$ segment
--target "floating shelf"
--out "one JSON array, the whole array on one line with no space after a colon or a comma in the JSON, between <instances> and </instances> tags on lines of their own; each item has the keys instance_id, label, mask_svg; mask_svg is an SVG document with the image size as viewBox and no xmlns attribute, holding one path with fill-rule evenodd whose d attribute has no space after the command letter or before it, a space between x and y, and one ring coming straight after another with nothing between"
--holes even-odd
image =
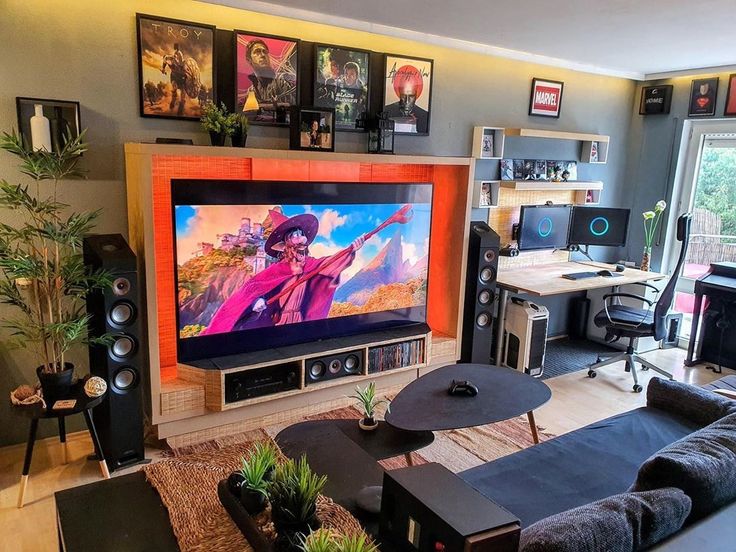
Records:
<instances>
[{"instance_id":1,"label":"floating shelf","mask_svg":"<svg viewBox=\"0 0 736 552\"><path fill-rule=\"evenodd\" d=\"M594 142L602 142L609 143L610 137L606 135L601 135L576 132L568 132L543 129L515 128L505 128L505 136L532 137L558 139Z\"/></svg>"},{"instance_id":2,"label":"floating shelf","mask_svg":"<svg viewBox=\"0 0 736 552\"><path fill-rule=\"evenodd\" d=\"M603 190L603 183L600 181L576 181L558 182L534 180L524 180L520 181L493 181L499 183L500 187L510 189L525 191L539 191L558 190L562 191L599 190Z\"/></svg>"}]
</instances>

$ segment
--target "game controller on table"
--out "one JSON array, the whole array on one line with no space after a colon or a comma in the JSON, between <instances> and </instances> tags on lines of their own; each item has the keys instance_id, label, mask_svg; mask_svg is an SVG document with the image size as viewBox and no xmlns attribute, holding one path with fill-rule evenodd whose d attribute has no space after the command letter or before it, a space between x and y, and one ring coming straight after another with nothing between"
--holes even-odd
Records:
<instances>
[{"instance_id":1,"label":"game controller on table","mask_svg":"<svg viewBox=\"0 0 736 552\"><path fill-rule=\"evenodd\" d=\"M479 391L477 386L471 382L466 380L460 381L452 380L452 381L448 389L448 394L455 396L462 396L473 397L477 395Z\"/></svg>"}]
</instances>

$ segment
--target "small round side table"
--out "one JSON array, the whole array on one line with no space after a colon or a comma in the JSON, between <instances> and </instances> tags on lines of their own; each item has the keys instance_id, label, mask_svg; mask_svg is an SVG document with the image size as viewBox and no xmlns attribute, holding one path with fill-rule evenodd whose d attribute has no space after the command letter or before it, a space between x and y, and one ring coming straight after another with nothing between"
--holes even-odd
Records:
<instances>
[{"instance_id":1,"label":"small round side table","mask_svg":"<svg viewBox=\"0 0 736 552\"><path fill-rule=\"evenodd\" d=\"M84 391L84 382L80 381L72 387L68 396L58 400L77 400L73 408L53 410L53 404L47 404L47 408L43 408L40 403L24 406L12 406L12 412L30 419L30 426L23 467L19 488L17 507L22 509L27 485L32 457L39 421L41 419L54 418L58 419L59 437L62 447L63 462L67 464L67 454L65 420L67 416L83 413L94 446L94 450L98 459L103 478L110 479L110 474L102 450L97 432L92 418L92 409L101 404L106 395L88 397Z\"/></svg>"}]
</instances>

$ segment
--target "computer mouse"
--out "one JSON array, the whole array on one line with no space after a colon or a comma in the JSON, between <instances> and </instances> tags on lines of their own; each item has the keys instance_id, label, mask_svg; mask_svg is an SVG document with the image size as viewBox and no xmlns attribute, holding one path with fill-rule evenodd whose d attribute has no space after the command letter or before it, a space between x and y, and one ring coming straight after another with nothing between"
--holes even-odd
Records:
<instances>
[{"instance_id":1,"label":"computer mouse","mask_svg":"<svg viewBox=\"0 0 736 552\"><path fill-rule=\"evenodd\" d=\"M604 277L613 277L613 273L609 270L608 269L604 269L597 272L597 275Z\"/></svg>"},{"instance_id":2,"label":"computer mouse","mask_svg":"<svg viewBox=\"0 0 736 552\"><path fill-rule=\"evenodd\" d=\"M616 272L624 272L625 268L626 267L622 264L616 264L615 267Z\"/></svg>"}]
</instances>

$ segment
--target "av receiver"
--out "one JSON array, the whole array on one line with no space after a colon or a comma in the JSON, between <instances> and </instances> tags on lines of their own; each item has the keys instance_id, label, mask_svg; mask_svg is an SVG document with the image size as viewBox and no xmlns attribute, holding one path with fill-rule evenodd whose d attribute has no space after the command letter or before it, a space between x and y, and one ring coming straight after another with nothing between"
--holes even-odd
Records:
<instances>
[{"instance_id":1,"label":"av receiver","mask_svg":"<svg viewBox=\"0 0 736 552\"><path fill-rule=\"evenodd\" d=\"M225 402L230 403L299 388L299 368L298 363L288 363L280 365L270 366L225 374Z\"/></svg>"}]
</instances>

